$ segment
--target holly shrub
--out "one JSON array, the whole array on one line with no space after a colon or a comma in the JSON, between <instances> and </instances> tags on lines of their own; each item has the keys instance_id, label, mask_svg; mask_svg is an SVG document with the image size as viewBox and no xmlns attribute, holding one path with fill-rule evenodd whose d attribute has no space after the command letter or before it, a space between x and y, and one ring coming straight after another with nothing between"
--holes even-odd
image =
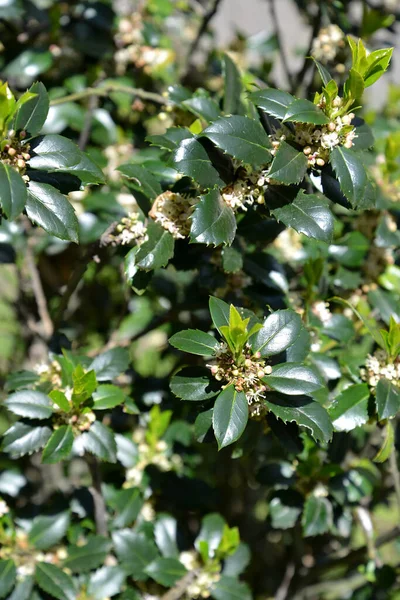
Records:
<instances>
[{"instance_id":1,"label":"holly shrub","mask_svg":"<svg viewBox=\"0 0 400 600\"><path fill-rule=\"evenodd\" d=\"M281 2L264 0L270 15L269 30L250 37L233 30L231 46L221 49L213 29L213 18L224 8L220 0L10 0L0 2L0 372L2 383L0 414L0 598L11 600L190 600L209 598L216 600L400 600L400 481L398 458L400 443L400 87L390 83L393 46L400 17L398 1L337 0L288 3L310 34L309 47L286 47Z\"/></svg>"}]
</instances>

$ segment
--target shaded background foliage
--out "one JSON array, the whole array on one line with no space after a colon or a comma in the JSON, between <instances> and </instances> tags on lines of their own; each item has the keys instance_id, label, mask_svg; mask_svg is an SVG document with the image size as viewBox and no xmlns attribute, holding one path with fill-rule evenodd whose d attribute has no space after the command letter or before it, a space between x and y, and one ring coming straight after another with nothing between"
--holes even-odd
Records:
<instances>
[{"instance_id":1,"label":"shaded background foliage","mask_svg":"<svg viewBox=\"0 0 400 600\"><path fill-rule=\"evenodd\" d=\"M274 64L282 61L285 92L312 102L327 68L339 86L340 96L353 60L343 34L361 37L369 50L388 49L399 15L398 6L383 2L295 2L314 34L296 70L286 46L281 46L283 24L269 1L274 34L247 38L238 33L225 55L215 47L211 24L221 7L219 2L148 0L144 2L8 2L0 7L1 75L18 97L38 79L47 89L51 106L40 136L63 136L75 142L91 161L72 179L60 157L51 175L48 161L38 175L40 151L33 156L28 191L37 176L67 196L79 219L69 226L79 237L79 245L71 243L75 234L55 232L52 218L33 226L24 213L12 222L4 207L1 227L0 368L4 390L0 421L3 438L0 481L0 596L12 598L148 598L233 598L398 598L398 510L394 485L400 495L395 452L399 376L384 370L389 362L397 366L400 278L398 263L399 89L392 85L383 108L357 110L358 159L369 178L342 183L337 161L310 170L301 145L281 144L281 169L270 153L268 140L294 100L289 98L282 116L271 111L265 85L276 87ZM249 421L241 438L219 452L211 428L211 402L183 402L170 392L170 379L182 365L202 369L206 361L167 339L187 329L214 331L208 307L209 295L254 312L261 323L271 311L289 310L302 316L302 338L279 349L271 364L302 362L324 384L291 397L278 395L274 412L271 399L267 419ZM242 212L221 201L214 184L221 190L246 175L240 169L248 162L275 175L270 186L262 184L265 203ZM147 216L152 205L165 192L197 200L189 240L173 236ZM228 146L214 122L231 123L245 140L260 143L251 158L245 142ZM311 404L320 410L311 425L303 416L284 415L282 408ZM386 354L377 356L378 366L366 358L381 346ZM301 164L299 170L283 169L294 157ZM316 105L311 123L325 123ZM345 34L324 32L329 25L338 25ZM69 142L56 139L60 156ZM312 53L322 66L303 57Z\"/></svg>"}]
</instances>

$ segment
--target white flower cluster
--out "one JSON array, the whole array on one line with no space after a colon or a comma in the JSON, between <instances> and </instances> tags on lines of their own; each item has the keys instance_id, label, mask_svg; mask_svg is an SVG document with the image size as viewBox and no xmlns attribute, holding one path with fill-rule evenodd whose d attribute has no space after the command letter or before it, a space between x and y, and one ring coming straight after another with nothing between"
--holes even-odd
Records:
<instances>
[{"instance_id":1,"label":"white flower cluster","mask_svg":"<svg viewBox=\"0 0 400 600\"><path fill-rule=\"evenodd\" d=\"M306 156L310 167L318 166L323 167L329 159L329 152L338 146L343 146L350 149L356 136L355 128L350 124L355 117L354 112L346 115L336 117L326 125L318 126L312 124L294 123L294 134L290 133L288 129L279 129L271 136L273 148L271 152L274 156L277 152L283 140L291 141L303 147L303 152ZM333 103L339 107L342 102L341 98L337 97Z\"/></svg>"},{"instance_id":2,"label":"white flower cluster","mask_svg":"<svg viewBox=\"0 0 400 600\"><path fill-rule=\"evenodd\" d=\"M43 363L35 365L34 369L40 377L40 383L48 382L51 383L54 388L60 388L62 384L61 373L62 372L61 365L54 359L51 363Z\"/></svg>"},{"instance_id":3,"label":"white flower cluster","mask_svg":"<svg viewBox=\"0 0 400 600\"><path fill-rule=\"evenodd\" d=\"M194 207L198 199L170 191L166 191L157 197L154 202L151 210L149 216L162 226L165 229L171 233L174 238L179 239L183 239L189 235L191 224L190 218L194 210Z\"/></svg>"},{"instance_id":4,"label":"white flower cluster","mask_svg":"<svg viewBox=\"0 0 400 600\"><path fill-rule=\"evenodd\" d=\"M391 382L395 385L400 387L400 356L393 362L388 362L386 354L383 350L378 350L372 355L368 355L365 364L365 368L360 369L361 377L372 388L376 388L377 385L380 379L384 378Z\"/></svg>"},{"instance_id":5,"label":"white flower cluster","mask_svg":"<svg viewBox=\"0 0 400 600\"><path fill-rule=\"evenodd\" d=\"M116 234L110 234L108 237L112 246L123 245L130 245L134 243L139 245L148 240L146 225L140 220L139 214L136 212L132 212L127 217L123 217L120 222L116 227Z\"/></svg>"},{"instance_id":6,"label":"white flower cluster","mask_svg":"<svg viewBox=\"0 0 400 600\"><path fill-rule=\"evenodd\" d=\"M154 447L146 443L145 430L140 428L136 430L133 436L133 441L137 444L139 457L135 466L127 469L126 476L125 488L133 487L139 485L142 480L144 471L148 465L152 464L156 466L163 472L172 471L180 472L183 468L183 464L181 456L177 454L173 454L165 440L158 440Z\"/></svg>"},{"instance_id":7,"label":"white flower cluster","mask_svg":"<svg viewBox=\"0 0 400 600\"><path fill-rule=\"evenodd\" d=\"M29 182L29 176L25 175L26 167L26 163L31 157L29 153L29 145L23 142L27 135L25 131L20 131L18 136L14 130L7 131L8 138L4 146L0 151L0 161L5 164L9 165L17 171L21 175L25 182Z\"/></svg>"},{"instance_id":8,"label":"white flower cluster","mask_svg":"<svg viewBox=\"0 0 400 600\"><path fill-rule=\"evenodd\" d=\"M225 383L224 388L233 383L237 392L244 392L246 396L249 407L249 417L256 419L262 417L266 411L265 404L262 402L268 389L262 378L272 372L272 367L266 364L259 352L253 355L250 345L246 344L244 351L243 360L240 364L236 364L234 359L228 348L225 352L218 351L215 357L215 364L207 364L216 380Z\"/></svg>"},{"instance_id":9,"label":"white flower cluster","mask_svg":"<svg viewBox=\"0 0 400 600\"><path fill-rule=\"evenodd\" d=\"M324 326L332 319L332 314L329 308L329 303L322 301L314 302L311 308L311 312L321 321Z\"/></svg>"},{"instance_id":10,"label":"white flower cluster","mask_svg":"<svg viewBox=\"0 0 400 600\"><path fill-rule=\"evenodd\" d=\"M346 48L346 41L344 32L335 24L331 24L326 27L322 28L316 38L314 38L311 53L314 58L325 65L335 62L336 63L335 68L340 72L344 72L344 64L338 59L343 57L344 51ZM338 70L337 65L341 65Z\"/></svg>"},{"instance_id":11,"label":"white flower cluster","mask_svg":"<svg viewBox=\"0 0 400 600\"><path fill-rule=\"evenodd\" d=\"M205 571L201 571L196 577L193 583L190 584L186 590L187 598L191 600L199 598L209 598L211 595L211 588L214 584L218 582L220 578L220 573L209 573Z\"/></svg>"},{"instance_id":12,"label":"white flower cluster","mask_svg":"<svg viewBox=\"0 0 400 600\"><path fill-rule=\"evenodd\" d=\"M260 204L264 204L264 187L268 183L265 170L258 173L248 173L244 176L239 178L233 183L227 186L222 190L221 195L225 203L235 211L239 209L245 211L255 203Z\"/></svg>"}]
</instances>

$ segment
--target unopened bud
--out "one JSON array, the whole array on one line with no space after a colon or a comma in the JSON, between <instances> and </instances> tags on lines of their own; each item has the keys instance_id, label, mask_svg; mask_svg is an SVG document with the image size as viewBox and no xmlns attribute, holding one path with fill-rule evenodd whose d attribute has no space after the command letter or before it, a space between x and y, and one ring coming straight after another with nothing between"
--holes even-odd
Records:
<instances>
[{"instance_id":1,"label":"unopened bud","mask_svg":"<svg viewBox=\"0 0 400 600\"><path fill-rule=\"evenodd\" d=\"M321 158L317 158L316 163L318 166L323 167L325 165L325 161Z\"/></svg>"},{"instance_id":2,"label":"unopened bud","mask_svg":"<svg viewBox=\"0 0 400 600\"><path fill-rule=\"evenodd\" d=\"M27 135L27 132L24 130L22 130L19 135L19 136L21 139L25 139Z\"/></svg>"},{"instance_id":3,"label":"unopened bud","mask_svg":"<svg viewBox=\"0 0 400 600\"><path fill-rule=\"evenodd\" d=\"M345 140L347 141L343 144L345 148L349 148L348 149L352 147L353 145L353 141L349 139L350 140Z\"/></svg>"},{"instance_id":4,"label":"unopened bud","mask_svg":"<svg viewBox=\"0 0 400 600\"><path fill-rule=\"evenodd\" d=\"M328 125L328 130L332 132L334 132L336 129L336 124L334 122L330 122Z\"/></svg>"},{"instance_id":5,"label":"unopened bud","mask_svg":"<svg viewBox=\"0 0 400 600\"><path fill-rule=\"evenodd\" d=\"M22 153L22 155L23 159L27 161L31 158L30 155L31 154L26 153Z\"/></svg>"},{"instance_id":6,"label":"unopened bud","mask_svg":"<svg viewBox=\"0 0 400 600\"><path fill-rule=\"evenodd\" d=\"M11 147L10 147L8 151L8 155L12 157L15 156L17 152L15 148Z\"/></svg>"},{"instance_id":7,"label":"unopened bud","mask_svg":"<svg viewBox=\"0 0 400 600\"><path fill-rule=\"evenodd\" d=\"M261 380L262 376L263 378L265 374L263 369L259 369L257 372L257 375Z\"/></svg>"},{"instance_id":8,"label":"unopened bud","mask_svg":"<svg viewBox=\"0 0 400 600\"><path fill-rule=\"evenodd\" d=\"M253 362L249 359L246 359L244 363L245 367L251 367L252 363Z\"/></svg>"},{"instance_id":9,"label":"unopened bud","mask_svg":"<svg viewBox=\"0 0 400 600\"><path fill-rule=\"evenodd\" d=\"M232 371L232 375L236 377L239 375L239 370L237 369L233 369Z\"/></svg>"},{"instance_id":10,"label":"unopened bud","mask_svg":"<svg viewBox=\"0 0 400 600\"><path fill-rule=\"evenodd\" d=\"M217 365L213 365L211 368L211 372L214 376L215 375L218 373L219 367Z\"/></svg>"},{"instance_id":11,"label":"unopened bud","mask_svg":"<svg viewBox=\"0 0 400 600\"><path fill-rule=\"evenodd\" d=\"M25 161L22 159L18 159L17 162L17 167L20 169L24 169L26 165Z\"/></svg>"},{"instance_id":12,"label":"unopened bud","mask_svg":"<svg viewBox=\"0 0 400 600\"><path fill-rule=\"evenodd\" d=\"M267 374L271 374L272 372L272 367L269 365L268 365L264 367L264 373Z\"/></svg>"},{"instance_id":13,"label":"unopened bud","mask_svg":"<svg viewBox=\"0 0 400 600\"><path fill-rule=\"evenodd\" d=\"M352 119L350 115L345 115L342 117L342 121L344 125L348 125L350 124Z\"/></svg>"},{"instance_id":14,"label":"unopened bud","mask_svg":"<svg viewBox=\"0 0 400 600\"><path fill-rule=\"evenodd\" d=\"M307 155L311 154L312 150L310 146L306 146L303 150L303 152L306 156Z\"/></svg>"}]
</instances>

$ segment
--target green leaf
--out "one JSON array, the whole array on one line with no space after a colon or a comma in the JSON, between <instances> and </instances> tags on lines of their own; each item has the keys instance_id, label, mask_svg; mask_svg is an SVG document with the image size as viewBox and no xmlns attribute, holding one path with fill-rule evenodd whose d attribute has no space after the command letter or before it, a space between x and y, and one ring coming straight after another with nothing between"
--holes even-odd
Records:
<instances>
[{"instance_id":1,"label":"green leaf","mask_svg":"<svg viewBox=\"0 0 400 600\"><path fill-rule=\"evenodd\" d=\"M211 335L199 330L188 329L175 334L169 339L169 343L174 347L182 351L202 356L212 356L219 345L217 340Z\"/></svg>"},{"instance_id":2,"label":"green leaf","mask_svg":"<svg viewBox=\"0 0 400 600\"><path fill-rule=\"evenodd\" d=\"M386 461L394 450L395 438L395 432L391 421L387 421L385 429L385 435L383 443L379 450L373 459L374 462L378 463L382 463Z\"/></svg>"},{"instance_id":3,"label":"green leaf","mask_svg":"<svg viewBox=\"0 0 400 600\"><path fill-rule=\"evenodd\" d=\"M182 369L171 378L170 385L170 389L174 395L181 399L189 401L202 401L207 400L216 396L220 390L220 385L211 374L210 370L202 367L188 367Z\"/></svg>"},{"instance_id":4,"label":"green leaf","mask_svg":"<svg viewBox=\"0 0 400 600\"><path fill-rule=\"evenodd\" d=\"M179 552L177 544L177 522L175 518L167 514L159 513L154 528L154 534L156 543L160 551L164 557L171 557L176 558L179 556Z\"/></svg>"},{"instance_id":5,"label":"green leaf","mask_svg":"<svg viewBox=\"0 0 400 600\"><path fill-rule=\"evenodd\" d=\"M196 206L191 218L192 221L190 234L190 238L192 242L202 243L217 246L222 244L229 245L233 242L236 231L236 220L233 210L223 201L222 197L217 189L211 191L206 195L201 196L199 201Z\"/></svg>"},{"instance_id":6,"label":"green leaf","mask_svg":"<svg viewBox=\"0 0 400 600\"><path fill-rule=\"evenodd\" d=\"M13 560L9 559L5 560L0 560L0 598L5 598L9 592L10 592L14 585L16 578L17 571Z\"/></svg>"},{"instance_id":7,"label":"green leaf","mask_svg":"<svg viewBox=\"0 0 400 600\"><path fill-rule=\"evenodd\" d=\"M224 185L219 176L217 170L213 167L206 151L196 138L182 140L173 153L171 160L173 166L181 173L191 178L204 188L210 188L217 184Z\"/></svg>"},{"instance_id":8,"label":"green leaf","mask_svg":"<svg viewBox=\"0 0 400 600\"><path fill-rule=\"evenodd\" d=\"M270 141L260 122L249 118L245 116L234 115L229 117L222 117L217 120L202 132L202 136L206 136L209 139L219 148L231 156L246 163L256 167L269 163L271 159L271 155L268 149L270 146Z\"/></svg>"},{"instance_id":9,"label":"green leaf","mask_svg":"<svg viewBox=\"0 0 400 600\"><path fill-rule=\"evenodd\" d=\"M221 253L222 257L223 269L225 273L236 273L240 271L243 267L243 256L240 251L232 247L225 247Z\"/></svg>"},{"instance_id":10,"label":"green leaf","mask_svg":"<svg viewBox=\"0 0 400 600\"><path fill-rule=\"evenodd\" d=\"M400 410L400 389L388 380L383 378L378 381L376 388L376 404L378 416L380 420L394 418Z\"/></svg>"},{"instance_id":11,"label":"green leaf","mask_svg":"<svg viewBox=\"0 0 400 600\"><path fill-rule=\"evenodd\" d=\"M303 535L307 537L324 534L328 532L333 523L333 512L331 503L327 498L310 494L306 500L302 517Z\"/></svg>"},{"instance_id":12,"label":"green leaf","mask_svg":"<svg viewBox=\"0 0 400 600\"><path fill-rule=\"evenodd\" d=\"M147 141L152 145L158 146L163 149L171 151L176 149L183 140L189 139L193 139L193 135L188 129L179 127L171 127L162 135L153 135L146 138Z\"/></svg>"},{"instance_id":13,"label":"green leaf","mask_svg":"<svg viewBox=\"0 0 400 600\"><path fill-rule=\"evenodd\" d=\"M228 556L224 559L224 563L223 574L226 576L239 576L246 568L250 562L251 558L251 554L248 545L242 542L238 546L234 553Z\"/></svg>"},{"instance_id":14,"label":"green leaf","mask_svg":"<svg viewBox=\"0 0 400 600\"><path fill-rule=\"evenodd\" d=\"M323 387L323 382L318 374L312 368L307 367L300 363L287 363L274 366L272 370L272 374L264 377L262 380L272 388L280 392L288 395L309 394Z\"/></svg>"},{"instance_id":15,"label":"green leaf","mask_svg":"<svg viewBox=\"0 0 400 600\"><path fill-rule=\"evenodd\" d=\"M48 427L33 427L20 422L17 422L9 428L3 437L3 451L9 453L12 457L17 458L26 454L31 454L45 446L51 435L51 429Z\"/></svg>"},{"instance_id":16,"label":"green leaf","mask_svg":"<svg viewBox=\"0 0 400 600\"><path fill-rule=\"evenodd\" d=\"M113 508L116 510L117 514L113 520L113 528L120 528L129 526L135 521L143 505L143 499L138 488L130 488L128 489L122 489L118 491L115 498L112 503Z\"/></svg>"},{"instance_id":17,"label":"green leaf","mask_svg":"<svg viewBox=\"0 0 400 600\"><path fill-rule=\"evenodd\" d=\"M35 579L40 588L58 600L76 600L76 592L72 578L66 573L51 563L39 562L36 566Z\"/></svg>"},{"instance_id":18,"label":"green leaf","mask_svg":"<svg viewBox=\"0 0 400 600\"><path fill-rule=\"evenodd\" d=\"M271 524L274 529L283 529L285 530L294 527L302 510L302 501L300 504L301 496L300 499L295 491L291 490L278 490L269 502L269 515L271 520Z\"/></svg>"},{"instance_id":19,"label":"green leaf","mask_svg":"<svg viewBox=\"0 0 400 600\"><path fill-rule=\"evenodd\" d=\"M242 392L237 392L233 384L231 384L222 391L218 396L215 403L213 413L213 428L218 445L219 450L235 442L242 434L246 426L248 419L248 405L246 395Z\"/></svg>"},{"instance_id":20,"label":"green leaf","mask_svg":"<svg viewBox=\"0 0 400 600\"><path fill-rule=\"evenodd\" d=\"M296 183L300 183L303 179L307 171L308 165L307 159L304 153L298 151L290 145L283 141L280 145L269 170L268 177L286 185Z\"/></svg>"},{"instance_id":21,"label":"green leaf","mask_svg":"<svg viewBox=\"0 0 400 600\"><path fill-rule=\"evenodd\" d=\"M26 209L29 219L41 227L50 234L61 239L68 240L78 243L78 221L74 209L66 197L53 187L51 185L29 181L28 194L26 204Z\"/></svg>"},{"instance_id":22,"label":"green leaf","mask_svg":"<svg viewBox=\"0 0 400 600\"><path fill-rule=\"evenodd\" d=\"M32 526L29 532L29 542L38 549L45 550L58 543L65 535L70 523L70 516L68 512L64 512L53 516L39 516L34 519Z\"/></svg>"},{"instance_id":23,"label":"green leaf","mask_svg":"<svg viewBox=\"0 0 400 600\"><path fill-rule=\"evenodd\" d=\"M361 98L363 94L364 90L364 80L361 74L354 69L350 69L348 77L344 85L344 93L346 99L351 99L354 101Z\"/></svg>"},{"instance_id":24,"label":"green leaf","mask_svg":"<svg viewBox=\"0 0 400 600\"><path fill-rule=\"evenodd\" d=\"M114 533L112 536L117 556L125 572L140 581L148 578L146 571L146 567L158 557L158 551L153 541L149 539L142 533L125 529Z\"/></svg>"},{"instance_id":25,"label":"green leaf","mask_svg":"<svg viewBox=\"0 0 400 600\"><path fill-rule=\"evenodd\" d=\"M29 166L34 169L43 170L50 172L60 172L69 173L76 176L85 184L98 183L104 182L104 177L100 168L70 140L62 136L54 134L50 134L37 139L32 146L35 155L29 160Z\"/></svg>"},{"instance_id":26,"label":"green leaf","mask_svg":"<svg viewBox=\"0 0 400 600\"><path fill-rule=\"evenodd\" d=\"M269 114L274 117L282 120L287 112L288 108L294 100L293 96L286 92L281 90L271 88L267 88L251 93L249 97L255 105L262 109Z\"/></svg>"},{"instance_id":27,"label":"green leaf","mask_svg":"<svg viewBox=\"0 0 400 600\"><path fill-rule=\"evenodd\" d=\"M78 406L90 398L97 387L96 375L94 370L90 370L86 372L79 363L75 368L72 374L73 386L72 402L76 406Z\"/></svg>"},{"instance_id":28,"label":"green leaf","mask_svg":"<svg viewBox=\"0 0 400 600\"><path fill-rule=\"evenodd\" d=\"M82 545L72 545L68 547L68 556L63 562L63 567L70 569L74 572L79 573L85 573L102 565L111 547L111 543L106 538L99 536L90 536L86 544Z\"/></svg>"},{"instance_id":29,"label":"green leaf","mask_svg":"<svg viewBox=\"0 0 400 600\"><path fill-rule=\"evenodd\" d=\"M341 392L335 399L334 403L329 407L328 411L333 423L335 431L350 431L356 427L360 426L366 423L369 417L368 412L368 408L369 390L367 384L356 384L350 386Z\"/></svg>"},{"instance_id":30,"label":"green leaf","mask_svg":"<svg viewBox=\"0 0 400 600\"><path fill-rule=\"evenodd\" d=\"M169 260L173 257L174 251L174 239L171 234L154 221L149 222L147 229L148 240L141 245L135 256L135 266L143 270L148 271L160 268L166 266Z\"/></svg>"},{"instance_id":31,"label":"green leaf","mask_svg":"<svg viewBox=\"0 0 400 600\"><path fill-rule=\"evenodd\" d=\"M364 81L365 87L369 87L374 83L385 73L388 68L393 52L393 48L389 48L385 49L379 49L370 53L367 57L368 66L363 74Z\"/></svg>"},{"instance_id":32,"label":"green leaf","mask_svg":"<svg viewBox=\"0 0 400 600\"><path fill-rule=\"evenodd\" d=\"M73 432L70 425L62 425L57 429L55 430L44 448L42 456L42 462L45 464L53 464L66 459L70 456L74 439Z\"/></svg>"},{"instance_id":33,"label":"green leaf","mask_svg":"<svg viewBox=\"0 0 400 600\"><path fill-rule=\"evenodd\" d=\"M332 426L331 421L327 412L319 403L312 400L311 398L303 396L291 397L280 396L271 394L267 394L267 399L266 404L270 411L277 417L286 423L294 421L300 426L307 427L311 432L316 441L328 442L332 436Z\"/></svg>"},{"instance_id":34,"label":"green leaf","mask_svg":"<svg viewBox=\"0 0 400 600\"><path fill-rule=\"evenodd\" d=\"M276 311L267 317L264 322L261 329L250 338L250 342L253 352L260 352L263 357L277 354L285 350L294 343L301 332L302 326L301 315L289 309Z\"/></svg>"},{"instance_id":35,"label":"green leaf","mask_svg":"<svg viewBox=\"0 0 400 600\"><path fill-rule=\"evenodd\" d=\"M33 588L34 582L33 577L29 576L21 580L15 587L12 593L7 600L33 600L34 597L33 592ZM0 598L2 598L1 578L0 574Z\"/></svg>"},{"instance_id":36,"label":"green leaf","mask_svg":"<svg viewBox=\"0 0 400 600\"><path fill-rule=\"evenodd\" d=\"M222 575L217 583L214 584L211 589L211 596L216 600L252 600L252 595L247 584L233 577Z\"/></svg>"},{"instance_id":37,"label":"green leaf","mask_svg":"<svg viewBox=\"0 0 400 600\"><path fill-rule=\"evenodd\" d=\"M149 200L153 200L163 192L160 184L156 177L147 169L139 165L133 164L123 164L117 168L122 174L130 180L130 186L144 194Z\"/></svg>"},{"instance_id":38,"label":"green leaf","mask_svg":"<svg viewBox=\"0 0 400 600\"><path fill-rule=\"evenodd\" d=\"M355 130L356 132L356 136L353 141L352 149L356 151L361 150L367 150L374 145L374 136L370 127L366 123L362 123L361 125L356 126Z\"/></svg>"},{"instance_id":39,"label":"green leaf","mask_svg":"<svg viewBox=\"0 0 400 600\"><path fill-rule=\"evenodd\" d=\"M295 99L288 107L283 119L283 122L293 122L308 123L317 125L321 125L329 123L329 118L313 103L305 99Z\"/></svg>"},{"instance_id":40,"label":"green leaf","mask_svg":"<svg viewBox=\"0 0 400 600\"><path fill-rule=\"evenodd\" d=\"M186 569L178 559L169 557L160 557L153 561L146 567L145 572L158 583L166 587L172 586L187 573Z\"/></svg>"},{"instance_id":41,"label":"green leaf","mask_svg":"<svg viewBox=\"0 0 400 600\"><path fill-rule=\"evenodd\" d=\"M113 432L107 427L98 421L95 421L90 428L88 432L82 435L83 446L85 450L93 454L102 460L114 463L116 462L116 456L117 448Z\"/></svg>"},{"instance_id":42,"label":"green leaf","mask_svg":"<svg viewBox=\"0 0 400 600\"><path fill-rule=\"evenodd\" d=\"M197 95L182 102L181 105L191 112L195 115L203 119L208 122L212 122L220 116L220 110L218 105L215 100L207 96Z\"/></svg>"},{"instance_id":43,"label":"green leaf","mask_svg":"<svg viewBox=\"0 0 400 600\"><path fill-rule=\"evenodd\" d=\"M129 352L124 348L114 348L100 354L96 357L94 359L88 368L95 371L97 381L110 381L128 369L130 362Z\"/></svg>"},{"instance_id":44,"label":"green leaf","mask_svg":"<svg viewBox=\"0 0 400 600\"><path fill-rule=\"evenodd\" d=\"M207 558L212 558L215 556L215 552L219 546L221 542L226 524L224 519L219 513L212 513L205 516L202 520L200 531L195 541L195 547L200 553L201 545L202 544L206 543L207 547Z\"/></svg>"},{"instance_id":45,"label":"green leaf","mask_svg":"<svg viewBox=\"0 0 400 600\"><path fill-rule=\"evenodd\" d=\"M23 130L27 132L29 137L33 137L39 134L46 120L49 109L49 99L47 91L42 82L36 82L30 87L29 92L35 94L35 96L19 107L16 113L14 127L16 131Z\"/></svg>"},{"instance_id":46,"label":"green leaf","mask_svg":"<svg viewBox=\"0 0 400 600\"><path fill-rule=\"evenodd\" d=\"M293 202L283 207L271 211L278 221L282 221L286 226L291 227L300 233L302 233L309 237L325 242L330 243L333 235L334 222L334 218L327 201L313 194L307 194L301 189L297 196Z\"/></svg>"},{"instance_id":47,"label":"green leaf","mask_svg":"<svg viewBox=\"0 0 400 600\"><path fill-rule=\"evenodd\" d=\"M224 90L223 107L224 113L228 115L235 115L242 114L241 92L243 88L241 75L237 66L228 54L224 54L223 59Z\"/></svg>"},{"instance_id":48,"label":"green leaf","mask_svg":"<svg viewBox=\"0 0 400 600\"><path fill-rule=\"evenodd\" d=\"M332 77L329 72L324 65L323 65L318 61L315 58L311 57L314 62L316 66L322 81L323 85L326 86L328 85L331 80L332 82Z\"/></svg>"},{"instance_id":49,"label":"green leaf","mask_svg":"<svg viewBox=\"0 0 400 600\"><path fill-rule=\"evenodd\" d=\"M104 600L104 599L115 595L120 592L125 580L125 573L119 566L108 567L106 566L99 569L91 575L87 590L88 596L94 600ZM123 596L124 600L138 599L140 597L135 595L136 596ZM122 596L120 596L121 600L122 600Z\"/></svg>"},{"instance_id":50,"label":"green leaf","mask_svg":"<svg viewBox=\"0 0 400 600\"><path fill-rule=\"evenodd\" d=\"M8 219L13 220L24 210L27 198L27 188L25 183L19 173L13 168L7 164L0 162L0 201L2 209Z\"/></svg>"},{"instance_id":51,"label":"green leaf","mask_svg":"<svg viewBox=\"0 0 400 600\"><path fill-rule=\"evenodd\" d=\"M93 394L93 400L94 404L93 408L96 410L105 410L113 408L123 403L125 399L125 395L123 391L119 387L109 384L105 384L99 386Z\"/></svg>"},{"instance_id":52,"label":"green leaf","mask_svg":"<svg viewBox=\"0 0 400 600\"><path fill-rule=\"evenodd\" d=\"M355 152L342 146L335 147L330 155L330 161L339 181L341 189L344 194L354 208L366 209L375 207L375 193L371 183L368 178L365 168L361 161Z\"/></svg>"},{"instance_id":53,"label":"green leaf","mask_svg":"<svg viewBox=\"0 0 400 600\"><path fill-rule=\"evenodd\" d=\"M53 412L52 404L48 396L38 391L30 390L23 390L15 393L8 397L4 403L11 412L22 417L32 419L46 419L50 417Z\"/></svg>"},{"instance_id":54,"label":"green leaf","mask_svg":"<svg viewBox=\"0 0 400 600\"><path fill-rule=\"evenodd\" d=\"M64 412L68 412L67 413L71 410L71 406L69 401L66 397L64 393L59 390L52 390L49 394L49 396L54 403Z\"/></svg>"}]
</instances>

